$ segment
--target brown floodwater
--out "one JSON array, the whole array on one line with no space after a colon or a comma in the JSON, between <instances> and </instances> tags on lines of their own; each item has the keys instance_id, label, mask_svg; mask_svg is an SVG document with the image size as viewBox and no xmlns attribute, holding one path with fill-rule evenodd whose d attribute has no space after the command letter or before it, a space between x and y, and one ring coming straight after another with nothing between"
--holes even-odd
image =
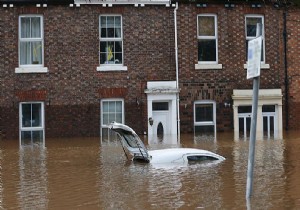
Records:
<instances>
[{"instance_id":1,"label":"brown floodwater","mask_svg":"<svg viewBox=\"0 0 300 210\"><path fill-rule=\"evenodd\" d=\"M256 142L256 149L253 188L251 199L246 200L246 183L249 141L245 140L235 141L231 133L218 133L218 141L205 140L189 135L181 135L180 145L174 140L148 141L146 137L141 137L149 149L156 149L174 147L192 147L210 150L226 157L225 161L215 164L170 165L158 167L150 164L138 163L132 163L126 160L120 142L116 141L102 141L98 138L46 139L46 148L26 146L20 150L18 140L0 140L0 209L103 209L107 210L124 209L240 209L300 209L300 162L299 158L300 146L300 132L289 132L284 134L284 140L262 140Z\"/></svg>"}]
</instances>

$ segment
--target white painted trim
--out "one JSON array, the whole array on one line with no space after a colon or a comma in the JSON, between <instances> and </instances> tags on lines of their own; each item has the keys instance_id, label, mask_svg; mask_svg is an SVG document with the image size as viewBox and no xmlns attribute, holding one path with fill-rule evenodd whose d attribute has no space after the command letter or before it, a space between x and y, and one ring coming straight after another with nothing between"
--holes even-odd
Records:
<instances>
[{"instance_id":1,"label":"white painted trim","mask_svg":"<svg viewBox=\"0 0 300 210\"><path fill-rule=\"evenodd\" d=\"M48 68L46 67L37 67L31 66L33 67L21 67L15 68L15 73L46 73L48 72Z\"/></svg>"},{"instance_id":2,"label":"white painted trim","mask_svg":"<svg viewBox=\"0 0 300 210\"><path fill-rule=\"evenodd\" d=\"M127 66L117 65L102 65L97 67L97 71L126 71L128 70Z\"/></svg>"},{"instance_id":3,"label":"white painted trim","mask_svg":"<svg viewBox=\"0 0 300 210\"><path fill-rule=\"evenodd\" d=\"M202 70L211 69L222 69L222 64L203 64L197 63L199 64L195 64L195 68L196 70L199 69L204 69Z\"/></svg>"},{"instance_id":4,"label":"white painted trim","mask_svg":"<svg viewBox=\"0 0 300 210\"><path fill-rule=\"evenodd\" d=\"M276 118L278 120L273 122L276 123L276 128L278 128L275 135L278 139L283 139L283 129L282 122L283 124L282 113L282 89L260 89L259 92L258 102L257 125L257 139L263 139L263 126L262 105L277 105L276 114ZM233 106L232 106L234 114L234 140L239 140L239 131L238 106L251 106L252 104L253 90L249 89L245 90L239 89L234 89L232 97L233 101Z\"/></svg>"},{"instance_id":5,"label":"white painted trim","mask_svg":"<svg viewBox=\"0 0 300 210\"><path fill-rule=\"evenodd\" d=\"M270 69L270 64L261 63L261 67L260 65L261 69ZM247 64L244 64L244 69L247 69Z\"/></svg>"}]
</instances>

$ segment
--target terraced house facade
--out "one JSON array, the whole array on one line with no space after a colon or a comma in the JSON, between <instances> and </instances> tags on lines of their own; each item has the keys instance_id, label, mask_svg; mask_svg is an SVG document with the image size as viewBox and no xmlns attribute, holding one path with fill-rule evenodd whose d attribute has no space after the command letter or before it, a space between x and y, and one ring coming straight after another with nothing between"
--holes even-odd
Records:
<instances>
[{"instance_id":1,"label":"terraced house facade","mask_svg":"<svg viewBox=\"0 0 300 210\"><path fill-rule=\"evenodd\" d=\"M230 4L226 1L195 2L158 0L146 1L103 1L67 0L61 1L0 0L0 127L2 138L13 139L20 138L20 144L35 142L45 143L45 138L81 136L109 136L108 124L113 121L128 124L140 134L147 134L155 139L159 135L176 135L180 133L194 133L201 136L211 136L216 140L216 132L233 130L237 139L248 136L250 122L252 87L252 81L246 79L247 56L247 43L256 36L256 23L262 24L263 47L261 61L260 95L258 113L258 131L269 138L282 138L283 125L285 124L287 83L284 34L284 7L273 1L255 3L239 1Z\"/></svg>"}]
</instances>

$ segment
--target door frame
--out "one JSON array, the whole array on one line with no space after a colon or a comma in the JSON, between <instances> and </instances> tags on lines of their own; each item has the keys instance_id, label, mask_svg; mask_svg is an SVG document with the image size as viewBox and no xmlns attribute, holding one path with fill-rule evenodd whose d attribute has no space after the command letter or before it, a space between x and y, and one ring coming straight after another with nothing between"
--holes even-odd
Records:
<instances>
[{"instance_id":1,"label":"door frame","mask_svg":"<svg viewBox=\"0 0 300 210\"><path fill-rule=\"evenodd\" d=\"M153 133L153 126L150 125L149 119L152 119L153 115L153 111L152 106L153 102L168 102L169 104L169 121L170 135L176 135L177 137L177 109L176 105L177 95L179 91L176 88L176 81L157 81L153 82L147 82L147 90L146 88L145 92L147 95L147 117L148 133L148 137L151 137Z\"/></svg>"}]
</instances>

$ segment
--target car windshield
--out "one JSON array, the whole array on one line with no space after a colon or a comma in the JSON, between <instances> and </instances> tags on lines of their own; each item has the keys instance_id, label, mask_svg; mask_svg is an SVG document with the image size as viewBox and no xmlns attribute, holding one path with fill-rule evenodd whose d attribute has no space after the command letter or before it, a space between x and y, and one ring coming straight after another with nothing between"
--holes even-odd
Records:
<instances>
[{"instance_id":1,"label":"car windshield","mask_svg":"<svg viewBox=\"0 0 300 210\"><path fill-rule=\"evenodd\" d=\"M135 148L139 148L138 142L132 134L123 134L124 139L130 147Z\"/></svg>"}]
</instances>

